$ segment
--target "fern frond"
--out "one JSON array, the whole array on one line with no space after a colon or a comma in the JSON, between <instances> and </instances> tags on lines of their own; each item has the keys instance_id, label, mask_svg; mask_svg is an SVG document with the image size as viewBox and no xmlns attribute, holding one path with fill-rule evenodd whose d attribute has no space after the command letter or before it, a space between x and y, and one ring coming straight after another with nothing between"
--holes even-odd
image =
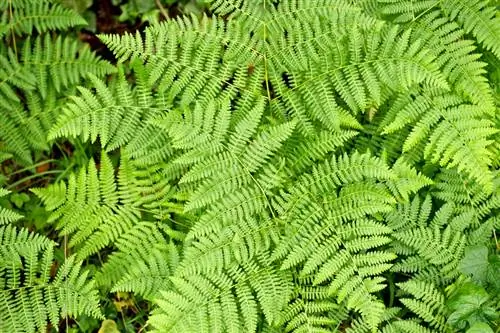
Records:
<instances>
[{"instance_id":1,"label":"fern frond","mask_svg":"<svg viewBox=\"0 0 500 333\"><path fill-rule=\"evenodd\" d=\"M275 155L277 151L292 133L295 123L291 122L278 127L273 127L268 130L261 131L258 136L239 150L243 150L238 156L236 147L231 147L228 143L228 148L223 148L227 153L219 155L215 163L210 160L212 165L216 163L220 164L220 172L216 177L212 177L203 182L194 194L184 209L188 211L206 206L211 203L215 203L217 199L234 191L239 187L245 184L250 184L254 183L257 187L261 187L259 177L254 178L253 174L260 170L265 171L265 167L272 155ZM197 171L201 167L207 166L201 163L197 165ZM244 140L239 144L245 144ZM226 171L223 168L231 168ZM229 142L238 142L234 140Z\"/></svg>"},{"instance_id":2,"label":"fern frond","mask_svg":"<svg viewBox=\"0 0 500 333\"><path fill-rule=\"evenodd\" d=\"M206 275L202 274L180 276L171 278L175 290L164 292L162 297L157 301L158 307L153 313L149 320L155 331L178 330L185 332L198 332L202 330L216 332L239 332L243 331L254 332L259 320L258 314L263 313L268 324L273 324L277 319L280 311L288 301L291 293L291 283L289 274L278 269L270 264L264 255L256 260L240 267L236 266L226 272Z\"/></svg>"},{"instance_id":3,"label":"fern frond","mask_svg":"<svg viewBox=\"0 0 500 333\"><path fill-rule=\"evenodd\" d=\"M437 271L438 267L441 272L439 277L435 277L434 281L449 281L457 276L458 273L456 269L463 255L466 242L466 238L461 231L453 231L449 226L441 231L438 226L434 227L420 227L396 233L394 237L403 244L413 249L419 257L426 261L428 269L432 271ZM407 270L404 261L399 265L395 265L394 269L403 271ZM420 274L432 279L431 274L426 273L426 270L421 270Z\"/></svg>"},{"instance_id":4,"label":"fern frond","mask_svg":"<svg viewBox=\"0 0 500 333\"><path fill-rule=\"evenodd\" d=\"M466 1L462 0L446 0L441 3L442 11L447 14L450 19L459 22L467 33L471 33L477 40L479 42L483 44L484 48L490 50L495 54L497 58L500 58L500 18L497 14L497 9L487 1L481 0Z\"/></svg>"},{"instance_id":5,"label":"fern frond","mask_svg":"<svg viewBox=\"0 0 500 333\"><path fill-rule=\"evenodd\" d=\"M324 287L303 287L306 288L315 288L311 290L300 290L295 298L282 312L279 323L283 326L285 332L325 332L323 333L334 331L340 324L344 320L348 317L348 312L345 306L339 305L334 301L328 298L328 294ZM308 299L307 291L311 291L315 290L317 294Z\"/></svg>"},{"instance_id":6,"label":"fern frond","mask_svg":"<svg viewBox=\"0 0 500 333\"><path fill-rule=\"evenodd\" d=\"M141 125L141 121L162 110L150 104L151 98L146 91L146 87L139 86L137 90L133 91L125 79L123 67L119 67L119 72L113 87L107 87L103 82L93 75L89 75L90 79L96 90L94 95L90 89L83 87L78 87L81 95L72 97L72 102L67 105L48 134L49 141L64 136L81 136L85 141L89 140L93 142L99 137L102 145L109 151L115 149L131 140L133 135ZM143 70L136 65L135 69L140 73Z\"/></svg>"},{"instance_id":7,"label":"fern frond","mask_svg":"<svg viewBox=\"0 0 500 333\"><path fill-rule=\"evenodd\" d=\"M7 54L0 53L0 103L2 112L11 111L13 110L13 104L16 105L15 102L19 102L20 100L14 89L18 88L29 91L35 89L36 81L34 74L26 67L21 64L12 50L9 47Z\"/></svg>"},{"instance_id":8,"label":"fern frond","mask_svg":"<svg viewBox=\"0 0 500 333\"><path fill-rule=\"evenodd\" d=\"M386 116L385 125L382 133L391 133L409 125L413 128L403 144L403 153L411 150L424 140L428 140L423 152L426 159L433 163L437 163L448 168L456 167L459 172L465 172L491 192L493 175L489 169L491 162L491 153L487 148L493 141L489 138L498 131L488 119L488 115L483 108L475 105L465 104L458 96L451 94L440 94L432 97L421 94L412 99L405 96L399 96L404 102L394 104L394 109L389 111Z\"/></svg>"},{"instance_id":9,"label":"fern frond","mask_svg":"<svg viewBox=\"0 0 500 333\"><path fill-rule=\"evenodd\" d=\"M0 259L2 266L7 265L10 263L15 262L20 255L43 250L53 243L47 238L37 234L31 233L26 229L17 229L10 225L0 227L0 238L1 242L0 246L2 250Z\"/></svg>"},{"instance_id":10,"label":"fern frond","mask_svg":"<svg viewBox=\"0 0 500 333\"><path fill-rule=\"evenodd\" d=\"M50 30L60 30L79 25L85 25L86 21L73 10L65 8L61 5L49 0L42 0L38 1L19 1L5 2L1 3L0 9L3 14L0 20L0 38L11 31L17 34L30 34L35 30L40 33ZM10 9L13 9L11 17L10 15Z\"/></svg>"},{"instance_id":11,"label":"fern frond","mask_svg":"<svg viewBox=\"0 0 500 333\"><path fill-rule=\"evenodd\" d=\"M231 0L227 1L221 0L209 0L211 10L219 16L227 16L233 19L236 18L243 21L244 20L249 21L248 26L254 28L258 27L266 16L269 5L266 6L266 1L258 0L250 2L239 0Z\"/></svg>"},{"instance_id":12,"label":"fern frond","mask_svg":"<svg viewBox=\"0 0 500 333\"><path fill-rule=\"evenodd\" d=\"M57 221L57 228L61 229L61 234L65 235L72 234L68 245L75 248L79 258L85 258L120 238L128 229L139 222L141 214L137 207L132 203L140 200L140 193L132 186L133 182L125 181L124 188L120 185L122 177L131 177L127 168L126 156L122 156L120 168L118 175L119 181L115 181L114 168L106 153L102 152L99 174L94 161L90 161L87 168L81 169L76 175L71 173L67 185L53 185L43 189L38 189L34 191L37 195L51 207L53 212L49 218L51 222ZM51 193L56 192L62 195L65 190L65 196L54 200L50 197Z\"/></svg>"},{"instance_id":13,"label":"fern frond","mask_svg":"<svg viewBox=\"0 0 500 333\"><path fill-rule=\"evenodd\" d=\"M424 43L436 57L436 62L452 85L453 89L466 98L471 100L475 104L483 106L487 109L492 109L494 105L493 92L489 83L486 77L486 64L482 59L475 46L473 40L466 40L465 33L456 22L451 22L446 18L441 16L440 10L434 10L412 22L409 26L416 29L414 36L422 40Z\"/></svg>"},{"instance_id":14,"label":"fern frond","mask_svg":"<svg viewBox=\"0 0 500 333\"><path fill-rule=\"evenodd\" d=\"M221 20L204 16L201 20L186 17L178 20L173 20L146 30L145 40L138 34L134 36L127 34L121 37L103 35L99 37L116 55L120 61L135 57L142 59L150 70L148 80L149 84L157 87L158 92L169 106L176 99L183 108L199 100L211 99L223 94L233 96L238 90L242 89L254 94L256 89L261 89L259 79L262 75L263 70L262 57L256 50L255 41L251 40L240 25L232 24L227 24ZM255 64L255 73L249 74L247 68L248 64ZM223 62L223 66L218 66L219 62Z\"/></svg>"},{"instance_id":15,"label":"fern frond","mask_svg":"<svg viewBox=\"0 0 500 333\"><path fill-rule=\"evenodd\" d=\"M499 46L500 42L499 38L500 32L500 19L495 15L496 11L495 7L487 1L479 0L468 1L460 0L448 0L439 2L431 1L421 1L417 2L405 0L377 0L381 5L381 12L385 14L398 15L395 20L401 22L414 21L425 13L435 8L439 9L442 16L446 17L449 21L454 21L463 26L466 33L470 33L476 38L478 42L482 43L486 49L491 50L498 58L500 54Z\"/></svg>"},{"instance_id":16,"label":"fern frond","mask_svg":"<svg viewBox=\"0 0 500 333\"><path fill-rule=\"evenodd\" d=\"M99 308L99 297L93 281L88 281L88 271L81 271L81 263L75 261L75 257L69 257L58 270L56 276L51 276L51 266L54 265L53 258L53 242L44 237L30 233L25 229L18 230L8 226L0 228L0 246L2 254L9 254L8 258L0 259L0 283L1 287L0 296L0 330L7 332L32 332L45 330L48 322L57 328L60 319L71 316L86 315L99 319L103 318Z\"/></svg>"},{"instance_id":17,"label":"fern frond","mask_svg":"<svg viewBox=\"0 0 500 333\"><path fill-rule=\"evenodd\" d=\"M287 195L283 195L284 204L278 210L287 227L284 235L274 250L272 258L276 260L282 260L281 268L303 267L300 274L304 277L312 275L310 284L317 285L329 282L329 296L334 297L339 304L345 301L348 309L358 311L371 330L375 330L381 322L385 307L373 294L385 288L381 274L391 268L395 254L381 249L392 241L386 236L393 231L384 225L376 222L369 217L385 212L389 212L395 200L382 183L398 178L382 161L369 155L354 154L348 157L322 164L298 180Z\"/></svg>"},{"instance_id":18,"label":"fern frond","mask_svg":"<svg viewBox=\"0 0 500 333\"><path fill-rule=\"evenodd\" d=\"M436 333L440 331L433 330L423 326L415 320L398 320L392 322L383 329L382 333L395 333L399 332L404 333Z\"/></svg>"},{"instance_id":19,"label":"fern frond","mask_svg":"<svg viewBox=\"0 0 500 333\"><path fill-rule=\"evenodd\" d=\"M303 175L290 190L290 194L286 194L284 202L277 209L284 218L297 225L293 228L301 232L293 234L274 251L274 259L282 258L295 246L306 259L311 253L302 251L313 251L313 249L299 245L304 241L303 237L314 238L314 234L322 238L322 233L330 234L336 223L356 217L361 217L370 212L385 211L394 200L383 188L371 183L370 181L389 179L395 176L382 161L367 154L363 155L356 153L350 156L346 156L323 163L314 168L312 173ZM314 198L330 193L338 192L341 185L345 186L340 193L344 195L337 198L333 197L323 203ZM368 186L363 190L364 198L359 201L353 201L349 198L352 195L365 184ZM364 200L371 201L371 205L365 206Z\"/></svg>"},{"instance_id":20,"label":"fern frond","mask_svg":"<svg viewBox=\"0 0 500 333\"><path fill-rule=\"evenodd\" d=\"M453 169L442 169L436 177L436 182L435 189L432 194L435 197L445 201L455 203L459 207L472 207L477 210L481 204L487 202L490 195L498 198L498 185L494 185L498 182L498 171L494 177L495 182L493 187L494 191L490 193L483 188L480 183L474 181ZM480 215L485 215L484 213Z\"/></svg>"},{"instance_id":21,"label":"fern frond","mask_svg":"<svg viewBox=\"0 0 500 333\"><path fill-rule=\"evenodd\" d=\"M173 243L168 243L165 237L152 222L140 222L128 231L119 239L115 243L118 250L111 255L96 276L96 280L99 285L110 287L112 285L112 291L120 291L133 292L148 299L153 299L160 296L159 290L168 290L171 286L169 278L174 272L179 260L179 255L176 248Z\"/></svg>"},{"instance_id":22,"label":"fern frond","mask_svg":"<svg viewBox=\"0 0 500 333\"><path fill-rule=\"evenodd\" d=\"M338 148L342 146L359 134L355 131L346 130L339 133L332 133L329 131L322 131L316 134L318 136L305 137L296 131L284 145L284 151L286 152L287 158L284 172L291 177L294 177L303 173L315 164L322 161Z\"/></svg>"},{"instance_id":23,"label":"fern frond","mask_svg":"<svg viewBox=\"0 0 500 333\"><path fill-rule=\"evenodd\" d=\"M60 36L53 40L48 33L43 36L38 36L32 43L30 38L27 38L24 43L21 62L25 66L36 76L36 86L43 99L46 98L49 85L54 87L57 92L66 87L80 83L81 78L88 78L92 75L100 77L114 72L115 68L105 61L101 60L93 53L87 45L81 45L73 38L63 38Z\"/></svg>"},{"instance_id":24,"label":"fern frond","mask_svg":"<svg viewBox=\"0 0 500 333\"><path fill-rule=\"evenodd\" d=\"M425 321L435 328L441 331L446 330L447 326L445 319L445 297L433 284L415 280L411 280L406 282L396 284L400 289L406 293L414 297L412 298L400 298L401 302Z\"/></svg>"},{"instance_id":25,"label":"fern frond","mask_svg":"<svg viewBox=\"0 0 500 333\"><path fill-rule=\"evenodd\" d=\"M212 271L216 271L222 268L229 267L236 262L242 265L251 260L256 256L268 250L271 246L274 240L278 238L276 222L272 220L263 221L250 218L236 221L235 223L225 227L221 230L217 230L217 233L211 233L202 238L194 240L184 252L183 260L177 271L186 274L200 272L208 273Z\"/></svg>"},{"instance_id":26,"label":"fern frond","mask_svg":"<svg viewBox=\"0 0 500 333\"><path fill-rule=\"evenodd\" d=\"M208 209L191 229L188 235L188 239L202 237L219 230L241 219L244 219L262 213L268 204L266 195L256 185L243 188L238 192L232 192L226 195Z\"/></svg>"},{"instance_id":27,"label":"fern frond","mask_svg":"<svg viewBox=\"0 0 500 333\"><path fill-rule=\"evenodd\" d=\"M416 193L423 188L433 184L433 181L429 178L422 174L417 172L417 170L403 158L399 158L392 167L393 171L397 174L396 180L389 180L387 183L388 188L390 189L396 198L399 198L403 201L408 201L411 194Z\"/></svg>"},{"instance_id":28,"label":"fern frond","mask_svg":"<svg viewBox=\"0 0 500 333\"><path fill-rule=\"evenodd\" d=\"M271 81L284 108L300 120L300 124L309 119L326 120L325 115L319 114L310 114L310 112L322 112L330 115L328 119L335 119L342 110L338 105L347 105L353 114L363 112L373 106L378 107L395 91L404 91L414 84L425 83L435 88L449 89L448 84L435 62L435 57L417 42L408 42L413 33L409 30L401 32L396 26L391 28L379 27L365 31L354 27L354 31L329 39L321 39L321 42L314 39L298 44L292 43L280 58L273 59ZM328 128L338 128L338 123L323 123ZM318 101L317 105L307 105L302 101ZM341 101L336 101L334 91L338 91ZM308 129L305 133L312 133Z\"/></svg>"}]
</instances>

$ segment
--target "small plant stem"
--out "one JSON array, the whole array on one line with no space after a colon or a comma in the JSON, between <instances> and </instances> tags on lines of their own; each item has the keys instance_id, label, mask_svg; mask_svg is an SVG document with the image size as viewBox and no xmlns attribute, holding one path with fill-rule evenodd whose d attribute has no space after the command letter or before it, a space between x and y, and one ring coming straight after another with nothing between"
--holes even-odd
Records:
<instances>
[{"instance_id":1,"label":"small plant stem","mask_svg":"<svg viewBox=\"0 0 500 333\"><path fill-rule=\"evenodd\" d=\"M57 161L58 160L52 159L48 159L35 164L29 166L21 169L19 169L11 173L10 172L10 176L24 172L42 165Z\"/></svg>"},{"instance_id":2,"label":"small plant stem","mask_svg":"<svg viewBox=\"0 0 500 333\"><path fill-rule=\"evenodd\" d=\"M6 187L7 189L11 189L29 180L43 176L50 174L55 174L63 172L60 170L50 170L45 172L36 174L26 177L25 177L14 183L13 183Z\"/></svg>"},{"instance_id":3,"label":"small plant stem","mask_svg":"<svg viewBox=\"0 0 500 333\"><path fill-rule=\"evenodd\" d=\"M155 0L155 2L160 12L165 19L169 19L169 15L166 9L162 5L160 0Z\"/></svg>"}]
</instances>

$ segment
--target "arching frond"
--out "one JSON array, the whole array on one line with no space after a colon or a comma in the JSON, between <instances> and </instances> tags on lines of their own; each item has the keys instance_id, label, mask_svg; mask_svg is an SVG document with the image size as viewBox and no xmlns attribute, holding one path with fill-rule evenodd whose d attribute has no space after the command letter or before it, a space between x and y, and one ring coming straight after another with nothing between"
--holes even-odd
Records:
<instances>
[{"instance_id":1,"label":"arching frond","mask_svg":"<svg viewBox=\"0 0 500 333\"><path fill-rule=\"evenodd\" d=\"M151 115L159 112L163 109L151 104L152 100L150 94L145 87L133 91L125 79L123 68L119 68L118 75L113 88L108 87L94 75L90 78L96 90L95 96L90 89L83 87L79 88L81 96L71 98L72 102L65 107L62 114L58 117L56 124L49 133L48 138L53 139L63 136L80 136L85 140L95 141L99 135L102 145L109 150L113 150L131 140L133 134L141 126L141 122L151 117ZM134 67L139 71L138 77L142 74L142 68Z\"/></svg>"},{"instance_id":2,"label":"arching frond","mask_svg":"<svg viewBox=\"0 0 500 333\"><path fill-rule=\"evenodd\" d=\"M280 311L288 301L292 290L292 286L289 273L281 271L271 264L264 254L254 261L242 266L235 266L227 271L208 275L202 274L179 276L170 278L175 289L164 293L158 301L158 308L153 312L149 322L155 331L176 331L191 332L198 331L223 332L239 332L244 331L253 332L262 320L258 315L262 312L266 322L272 325L278 318Z\"/></svg>"},{"instance_id":3,"label":"arching frond","mask_svg":"<svg viewBox=\"0 0 500 333\"><path fill-rule=\"evenodd\" d=\"M448 20L457 22L467 33L471 33L476 39L480 43L487 49L491 50L497 57L500 57L500 18L496 15L497 9L489 1L477 0L467 1L463 0L429 1L387 0L377 0L381 4L380 11L385 14L397 15L396 20L401 22L414 21L435 8L439 9L441 15L447 18Z\"/></svg>"},{"instance_id":4,"label":"arching frond","mask_svg":"<svg viewBox=\"0 0 500 333\"><path fill-rule=\"evenodd\" d=\"M137 204L141 198L139 191L132 185L133 175L128 165L127 157L122 156L117 180L115 179L114 168L108 156L103 152L101 156L99 173L95 162L91 160L86 168L81 169L78 173L70 175L66 186L53 185L46 188L32 189L42 200L48 204L52 211L49 222L57 222L56 226L60 231L61 235L70 235L68 246L74 248L78 258L85 258L119 239L131 228L140 221L141 213ZM56 200L50 195L54 192L61 194Z\"/></svg>"},{"instance_id":5,"label":"arching frond","mask_svg":"<svg viewBox=\"0 0 500 333\"><path fill-rule=\"evenodd\" d=\"M465 172L491 192L493 176L489 168L491 164L491 153L488 147L492 142L491 136L498 132L489 119L489 116L482 107L469 104L463 104L463 100L454 94L439 94L432 97L424 94L418 94L412 98L402 94L398 100L388 112L384 121L383 133L392 133L408 125L412 128L403 145L403 152L408 152L417 147L420 142L427 140L423 153L424 157L433 163L437 163L448 168L457 168L459 172Z\"/></svg>"},{"instance_id":6,"label":"arching frond","mask_svg":"<svg viewBox=\"0 0 500 333\"><path fill-rule=\"evenodd\" d=\"M30 38L25 40L22 55L22 63L26 69L35 74L35 81L37 89L44 100L47 96L48 90L53 87L57 92L64 88L81 83L81 78L87 78L93 75L100 77L115 71L115 68L107 62L100 59L93 53L87 45L80 45L77 41L72 38L63 38L60 36L53 41L49 34L44 34L44 36L39 36L32 42Z\"/></svg>"}]
</instances>

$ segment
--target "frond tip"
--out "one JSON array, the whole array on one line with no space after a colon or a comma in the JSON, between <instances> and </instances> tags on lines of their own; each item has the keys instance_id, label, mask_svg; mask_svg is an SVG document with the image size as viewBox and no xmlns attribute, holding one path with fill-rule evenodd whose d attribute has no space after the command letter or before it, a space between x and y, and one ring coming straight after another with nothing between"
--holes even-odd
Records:
<instances>
[{"instance_id":1,"label":"frond tip","mask_svg":"<svg viewBox=\"0 0 500 333\"><path fill-rule=\"evenodd\" d=\"M23 216L18 213L6 208L0 207L0 225L4 224L8 224L16 221L22 218ZM11 192L7 190L6 189L0 188L0 198L5 196L9 194Z\"/></svg>"}]
</instances>

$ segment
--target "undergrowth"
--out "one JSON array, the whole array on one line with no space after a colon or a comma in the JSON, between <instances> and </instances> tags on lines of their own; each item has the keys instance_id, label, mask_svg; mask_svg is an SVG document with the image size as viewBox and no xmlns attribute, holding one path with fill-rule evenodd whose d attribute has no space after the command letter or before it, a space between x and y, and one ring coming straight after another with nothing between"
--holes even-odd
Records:
<instances>
[{"instance_id":1,"label":"undergrowth","mask_svg":"<svg viewBox=\"0 0 500 333\"><path fill-rule=\"evenodd\" d=\"M500 18L495 1L477 0L412 1L408 0L213 0L174 18L160 6L163 16L134 33L100 34L99 39L114 56L114 61L104 60L76 37L77 30L88 23L72 9L50 0L0 0L0 156L2 175L0 182L0 332L71 331L93 332L143 331L162 332L385 332L500 332L500 234L500 111Z\"/></svg>"}]
</instances>

